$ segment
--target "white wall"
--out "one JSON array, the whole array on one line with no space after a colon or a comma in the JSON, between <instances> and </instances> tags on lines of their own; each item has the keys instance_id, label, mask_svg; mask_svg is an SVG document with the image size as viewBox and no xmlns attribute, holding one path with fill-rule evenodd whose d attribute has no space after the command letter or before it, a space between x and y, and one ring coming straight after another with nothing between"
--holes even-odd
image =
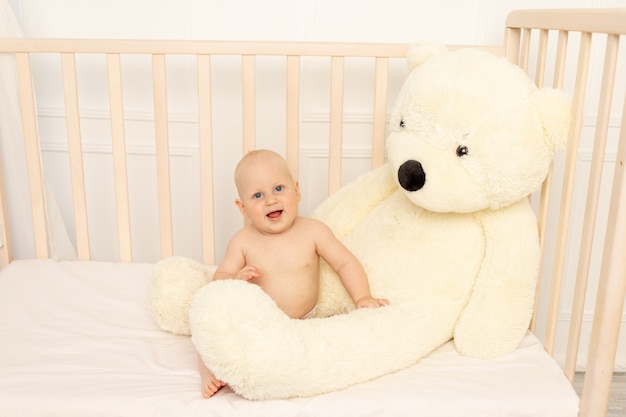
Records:
<instances>
[{"instance_id":1,"label":"white wall","mask_svg":"<svg viewBox=\"0 0 626 417\"><path fill-rule=\"evenodd\" d=\"M624 1L614 0L445 0L436 2L423 0L391 0L386 2L371 0L267 0L262 2L251 0L107 0L9 0L26 37L211 39L224 40L282 40L412 42L418 40L434 40L450 44L502 45L504 36L503 24L508 11L520 8L610 7L624 6ZM172 163L181 183L189 182L196 173L186 168L197 155L185 143L186 122L194 118L193 100L185 95L185 79L172 81L178 92L169 98L174 132L171 143L177 154ZM96 166L105 165L107 150L100 145L99 135L106 132L99 123L100 115L104 110L90 96L82 98L82 114L94 119L83 126L91 135L86 135L86 162ZM38 102L43 129L56 126L55 115L61 111L63 105L53 87L45 87ZM305 138L301 166L305 167L303 175L313 177L323 166L325 155L323 145ZM350 166L360 169L367 163L363 149L369 146L358 141L358 133L354 133L355 138L346 138L349 148L346 181L350 179ZM302 119L314 130L320 128L315 111L323 100L313 92L304 96ZM47 136L43 145L44 157L49 165L61 167L65 162L57 136ZM236 212L232 206L229 212L216 213L222 220L217 226L223 241L241 224ZM129 108L132 118L130 129L137 128L148 119L145 102L131 100ZM129 138L129 145L141 171L141 161L152 153L151 147L140 139ZM324 197L324 189L304 189L303 213L307 213ZM354 132L359 132L361 105L358 100L346 101L349 111L347 123L353 125ZM85 73L86 81L91 85L89 93L95 97L107 93L99 87L99 74ZM107 257L108 238L94 238L95 256ZM230 201L235 197L228 177L223 184L217 184L217 192ZM177 237L179 243L194 255L199 253L198 242ZM179 215L190 231L196 227L199 213ZM273 126L266 126L260 121L260 142L277 134ZM234 164L240 150L224 150L224 163ZM150 258L158 249L148 238L144 245L146 259ZM114 227L113 219L100 219L95 226L103 231ZM561 333L566 332L568 305L561 305ZM192 188L181 187L180 201L194 198ZM585 118L586 127L593 125L595 115L591 108ZM139 208L151 222L156 214L152 213L149 206ZM583 160L590 154L590 147L583 144L580 155ZM38 71L50 71L49 77L57 75L43 62ZM89 181L103 181L95 168ZM621 348L619 362L626 364L626 350ZM565 282L564 291L571 294L571 283ZM573 218L581 217L583 202ZM62 190L63 178L53 185ZM135 80L135 88L140 89L142 80ZM104 181L102 189L110 188L110 183ZM98 203L99 196L87 196ZM231 120L229 126L238 124L239 120ZM611 155L607 155L607 164L611 164ZM225 86L222 93L227 95L229 90ZM225 243L218 243L221 252ZM560 341L556 352L563 348ZM180 63L182 72L186 63Z\"/></svg>"},{"instance_id":2,"label":"white wall","mask_svg":"<svg viewBox=\"0 0 626 417\"><path fill-rule=\"evenodd\" d=\"M108 37L200 39L284 40L361 41L404 42L425 39L433 39L447 43L500 44L503 36L502 24L509 10L523 8L602 7L619 1L579 0L447 0L435 2L420 0L394 0L386 2L371 0L316 0L303 1L283 0L249 1L241 0L220 1L212 0L111 0L104 2L93 0L10 0L26 36L37 37Z\"/></svg>"}]
</instances>

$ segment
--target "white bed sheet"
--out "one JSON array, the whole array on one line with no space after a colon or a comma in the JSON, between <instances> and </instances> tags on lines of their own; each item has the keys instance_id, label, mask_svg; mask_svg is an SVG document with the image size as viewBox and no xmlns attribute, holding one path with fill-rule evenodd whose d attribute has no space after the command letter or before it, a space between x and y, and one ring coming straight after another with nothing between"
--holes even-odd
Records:
<instances>
[{"instance_id":1,"label":"white bed sheet","mask_svg":"<svg viewBox=\"0 0 626 417\"><path fill-rule=\"evenodd\" d=\"M0 416L61 416L65 417L80 416L247 416L427 416L433 417L476 416L484 417L529 416L573 417L578 415L578 398L556 363L544 351L534 335L528 334L518 350L509 356L490 361L460 357L450 342L412 367L345 390L315 397L257 402L245 400L226 387L210 400L201 399L195 351L189 337L176 336L161 330L149 316L147 305L147 288L152 269L151 264L123 264L96 262L58 262L51 260L14 261L0 272Z\"/></svg>"}]
</instances>

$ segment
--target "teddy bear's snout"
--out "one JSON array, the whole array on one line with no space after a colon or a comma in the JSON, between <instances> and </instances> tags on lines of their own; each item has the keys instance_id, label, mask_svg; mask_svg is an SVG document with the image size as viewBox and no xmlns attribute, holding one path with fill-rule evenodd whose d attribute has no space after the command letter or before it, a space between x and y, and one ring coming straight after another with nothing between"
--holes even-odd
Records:
<instances>
[{"instance_id":1,"label":"teddy bear's snout","mask_svg":"<svg viewBox=\"0 0 626 417\"><path fill-rule=\"evenodd\" d=\"M398 170L398 177L399 183L405 190L413 192L419 190L424 186L426 179L426 175L420 162L414 160L410 160L403 163Z\"/></svg>"}]
</instances>

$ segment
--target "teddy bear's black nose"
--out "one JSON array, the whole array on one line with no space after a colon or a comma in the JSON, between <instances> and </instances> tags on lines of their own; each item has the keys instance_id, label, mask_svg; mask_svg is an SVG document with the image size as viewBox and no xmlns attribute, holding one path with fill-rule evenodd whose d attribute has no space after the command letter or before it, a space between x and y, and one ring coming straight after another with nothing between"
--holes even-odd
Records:
<instances>
[{"instance_id":1,"label":"teddy bear's black nose","mask_svg":"<svg viewBox=\"0 0 626 417\"><path fill-rule=\"evenodd\" d=\"M420 189L424 186L426 179L426 175L420 162L414 160L410 160L403 163L398 170L398 179L401 186L408 191L416 191Z\"/></svg>"}]
</instances>

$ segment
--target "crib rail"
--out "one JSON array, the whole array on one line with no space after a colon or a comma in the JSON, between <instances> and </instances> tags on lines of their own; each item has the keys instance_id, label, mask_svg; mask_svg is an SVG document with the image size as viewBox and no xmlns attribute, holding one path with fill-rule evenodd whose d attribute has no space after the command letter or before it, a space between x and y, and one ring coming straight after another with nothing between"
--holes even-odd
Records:
<instances>
[{"instance_id":1,"label":"crib rail","mask_svg":"<svg viewBox=\"0 0 626 417\"><path fill-rule=\"evenodd\" d=\"M563 281L567 279L566 260L577 260L577 267L572 274L574 285L564 371L571 381L580 361L579 353L585 308L590 302L588 298L591 276L597 275L597 292L580 416L606 415L611 380L619 339L626 288L626 202L624 162L626 158L626 108L624 104L626 79L626 51L619 45L626 40L626 9L582 9L578 10L533 10L512 12L507 19L507 57L532 73L531 56L535 61L534 75L538 85L547 84L549 47L554 51L552 86L563 89L566 78L570 76L573 108L568 145L560 194L554 253L544 248L544 260L549 257L553 268L550 276L549 302L545 320L545 347L548 352L554 352L560 303L563 299ZM582 143L591 149L584 216L580 222L572 221L572 206L577 189L576 174L581 171L580 150ZM616 154L608 212L600 216L600 195L608 152ZM539 213L543 247L550 228L550 197L552 193L552 174L544 185ZM591 267L595 250L602 246L597 241L597 229L606 228L600 269L594 272ZM577 249L568 244L573 233L580 233L580 244ZM587 96L596 80L602 80L594 87L600 93L597 98ZM537 295L539 301L541 286L546 280L540 280ZM536 313L531 328L535 331L537 317ZM578 45L577 53L568 47ZM589 125L588 119L594 119L593 127Z\"/></svg>"}]
</instances>

